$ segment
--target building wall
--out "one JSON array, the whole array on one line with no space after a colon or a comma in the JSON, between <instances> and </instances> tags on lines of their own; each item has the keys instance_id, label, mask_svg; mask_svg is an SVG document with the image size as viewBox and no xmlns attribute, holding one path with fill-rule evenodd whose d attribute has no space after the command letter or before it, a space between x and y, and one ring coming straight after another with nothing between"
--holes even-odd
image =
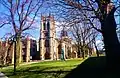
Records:
<instances>
[{"instance_id":1,"label":"building wall","mask_svg":"<svg viewBox=\"0 0 120 78\"><path fill-rule=\"evenodd\" d=\"M13 56L15 55L11 55L14 53L14 45L12 44L11 46L11 41L5 40L7 41L0 41L0 62L1 64L5 64L8 63L6 64L13 63Z\"/></svg>"}]
</instances>

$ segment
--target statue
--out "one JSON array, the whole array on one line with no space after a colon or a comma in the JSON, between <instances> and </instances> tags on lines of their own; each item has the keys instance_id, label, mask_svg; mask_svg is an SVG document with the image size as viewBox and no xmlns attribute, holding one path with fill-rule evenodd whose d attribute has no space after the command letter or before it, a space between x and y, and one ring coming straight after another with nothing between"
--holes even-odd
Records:
<instances>
[{"instance_id":1,"label":"statue","mask_svg":"<svg viewBox=\"0 0 120 78\"><path fill-rule=\"evenodd\" d=\"M64 60L65 62L64 51L62 47L61 52L61 60Z\"/></svg>"}]
</instances>

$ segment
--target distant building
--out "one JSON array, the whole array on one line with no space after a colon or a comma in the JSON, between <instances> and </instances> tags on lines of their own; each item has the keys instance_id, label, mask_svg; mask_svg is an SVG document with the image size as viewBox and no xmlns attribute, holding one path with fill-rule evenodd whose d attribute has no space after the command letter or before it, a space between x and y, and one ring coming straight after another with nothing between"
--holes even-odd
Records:
<instances>
[{"instance_id":1,"label":"distant building","mask_svg":"<svg viewBox=\"0 0 120 78\"><path fill-rule=\"evenodd\" d=\"M30 38L29 37L22 40L22 43L23 45L22 45L23 47L22 47L22 50L23 51L22 54L23 54L23 59L24 61L30 61L30 60L39 60L41 58L39 57L40 53L39 53L39 50L37 50L38 49L38 43L37 40L33 39L33 38ZM28 60L25 59L29 58ZM28 55L26 53L28 53ZM29 55L29 56L28 55Z\"/></svg>"},{"instance_id":2,"label":"distant building","mask_svg":"<svg viewBox=\"0 0 120 78\"><path fill-rule=\"evenodd\" d=\"M23 59L23 62L28 62L32 60L53 60L64 59L77 58L77 49L75 45L72 41L72 40L68 35L66 30L65 32L64 28L61 32L60 38L56 38L56 34L55 21L53 16L49 15L50 16L41 16L41 23L40 27L41 25L40 34L40 39L38 41L33 38L29 37L22 39L21 42L20 47L21 45L20 51L21 51L20 55L21 59L20 57L20 63ZM8 55L9 55L9 59L12 64L14 63L14 43L13 43L10 48L5 49L10 51ZM0 41L0 48L2 44L2 47L6 47L6 46L10 45L11 41ZM0 51L1 54L3 52L1 51ZM2 58L0 55L0 59ZM4 54L5 56L5 53Z\"/></svg>"}]
</instances>

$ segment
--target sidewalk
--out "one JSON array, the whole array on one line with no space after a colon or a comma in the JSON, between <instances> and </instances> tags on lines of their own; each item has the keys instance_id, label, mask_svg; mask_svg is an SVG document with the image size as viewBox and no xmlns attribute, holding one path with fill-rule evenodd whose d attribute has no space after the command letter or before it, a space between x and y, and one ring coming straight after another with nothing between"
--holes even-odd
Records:
<instances>
[{"instance_id":1,"label":"sidewalk","mask_svg":"<svg viewBox=\"0 0 120 78\"><path fill-rule=\"evenodd\" d=\"M4 75L4 74L0 72L0 78L8 78L8 77Z\"/></svg>"}]
</instances>

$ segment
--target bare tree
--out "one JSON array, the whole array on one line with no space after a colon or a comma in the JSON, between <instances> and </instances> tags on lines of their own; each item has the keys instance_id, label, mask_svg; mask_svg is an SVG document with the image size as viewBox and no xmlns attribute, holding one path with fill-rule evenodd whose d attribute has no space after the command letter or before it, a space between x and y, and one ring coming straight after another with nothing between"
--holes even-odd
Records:
<instances>
[{"instance_id":1,"label":"bare tree","mask_svg":"<svg viewBox=\"0 0 120 78\"><path fill-rule=\"evenodd\" d=\"M117 27L114 17L114 15L115 11L120 7L117 3L114 7L113 3L111 3L111 0L84 0L59 0L60 4L61 4L67 7L69 6L70 7L66 9L70 9L71 8L79 10L89 22L90 25L91 23L92 28L93 28L102 34L105 47L106 52L106 56L108 68L111 67L118 67L118 65L120 65L118 62L119 60L120 62L120 54L119 50L120 44L117 37L116 30L116 25ZM99 26L99 28L95 26L97 25L92 21L95 20L95 21L100 23ZM86 11L89 12L90 15L86 14L85 10ZM119 1L120 0L115 1L118 3Z\"/></svg>"},{"instance_id":2,"label":"bare tree","mask_svg":"<svg viewBox=\"0 0 120 78\"><path fill-rule=\"evenodd\" d=\"M16 72L16 65L18 65L21 61L22 57L20 56L22 55L21 50L21 40L23 33L27 30L34 28L34 24L36 23L36 18L40 9L42 6L44 2L44 0L34 0L36 1L32 0L0 0L0 4L2 4L2 8L3 6L6 11L7 12L4 12L0 13L5 17L0 16L2 18L4 18L0 20L3 22L0 22L0 27L6 26L10 26L13 30L13 35L11 36L12 41L11 46L14 42L15 43L14 62L14 69L15 71L13 72Z\"/></svg>"},{"instance_id":3,"label":"bare tree","mask_svg":"<svg viewBox=\"0 0 120 78\"><path fill-rule=\"evenodd\" d=\"M87 51L87 54L90 54L88 53L90 51L89 49L94 47L90 45L93 45L93 42L95 43L95 39L97 37L98 32L92 29L92 28L89 28L89 26L88 27L84 25L82 25L82 24L80 25L79 23L78 25L75 26L73 26L73 31L72 31L73 36L75 39L77 43L78 51L79 53L78 53L78 56L80 54L80 51L82 53L82 56L84 58L85 57L85 53L87 48L89 51ZM81 25L82 25L82 26ZM94 31L94 32L93 31Z\"/></svg>"},{"instance_id":4,"label":"bare tree","mask_svg":"<svg viewBox=\"0 0 120 78\"><path fill-rule=\"evenodd\" d=\"M12 0L7 0L9 1L4 0L0 0L0 2L7 12L8 10L8 13L2 13L5 15L6 19L3 20L6 22L1 23L1 27L4 26L6 26L6 24L9 24L14 31L14 36L17 44L16 46L16 50L17 54L16 52L17 56L16 54L17 63L20 63L20 60L17 59L21 58L20 53L20 47L21 39L23 32L29 29L33 28L33 24L35 23L35 18L36 18L39 11L43 4L43 1L41 0L35 0L37 1L29 0L25 0L19 1L21 0L14 0L16 1Z\"/></svg>"},{"instance_id":5,"label":"bare tree","mask_svg":"<svg viewBox=\"0 0 120 78\"><path fill-rule=\"evenodd\" d=\"M96 32L93 28L92 30L93 27L89 22L88 18L87 20L86 18L82 13L82 12L77 9L70 7L65 7L65 9L63 7L60 11L59 9L60 13L60 18L64 18L62 19L62 23L58 26L62 26L68 28L68 33L70 28L71 30L72 28L72 33L74 38L75 38L78 50L77 53L78 51L78 56L79 58L81 53L83 58L84 58L86 50L86 49L88 46L88 44L92 44L93 38L92 40L92 35L97 32L97 30ZM90 31L94 30L95 31L94 33ZM87 14L89 13L84 10L86 14L87 12ZM66 8L68 10L65 10ZM62 13L60 12L63 11Z\"/></svg>"},{"instance_id":6,"label":"bare tree","mask_svg":"<svg viewBox=\"0 0 120 78\"><path fill-rule=\"evenodd\" d=\"M95 47L96 51L97 57L99 57L99 51L97 47L96 40L96 34L93 34L93 41L92 41Z\"/></svg>"}]
</instances>

